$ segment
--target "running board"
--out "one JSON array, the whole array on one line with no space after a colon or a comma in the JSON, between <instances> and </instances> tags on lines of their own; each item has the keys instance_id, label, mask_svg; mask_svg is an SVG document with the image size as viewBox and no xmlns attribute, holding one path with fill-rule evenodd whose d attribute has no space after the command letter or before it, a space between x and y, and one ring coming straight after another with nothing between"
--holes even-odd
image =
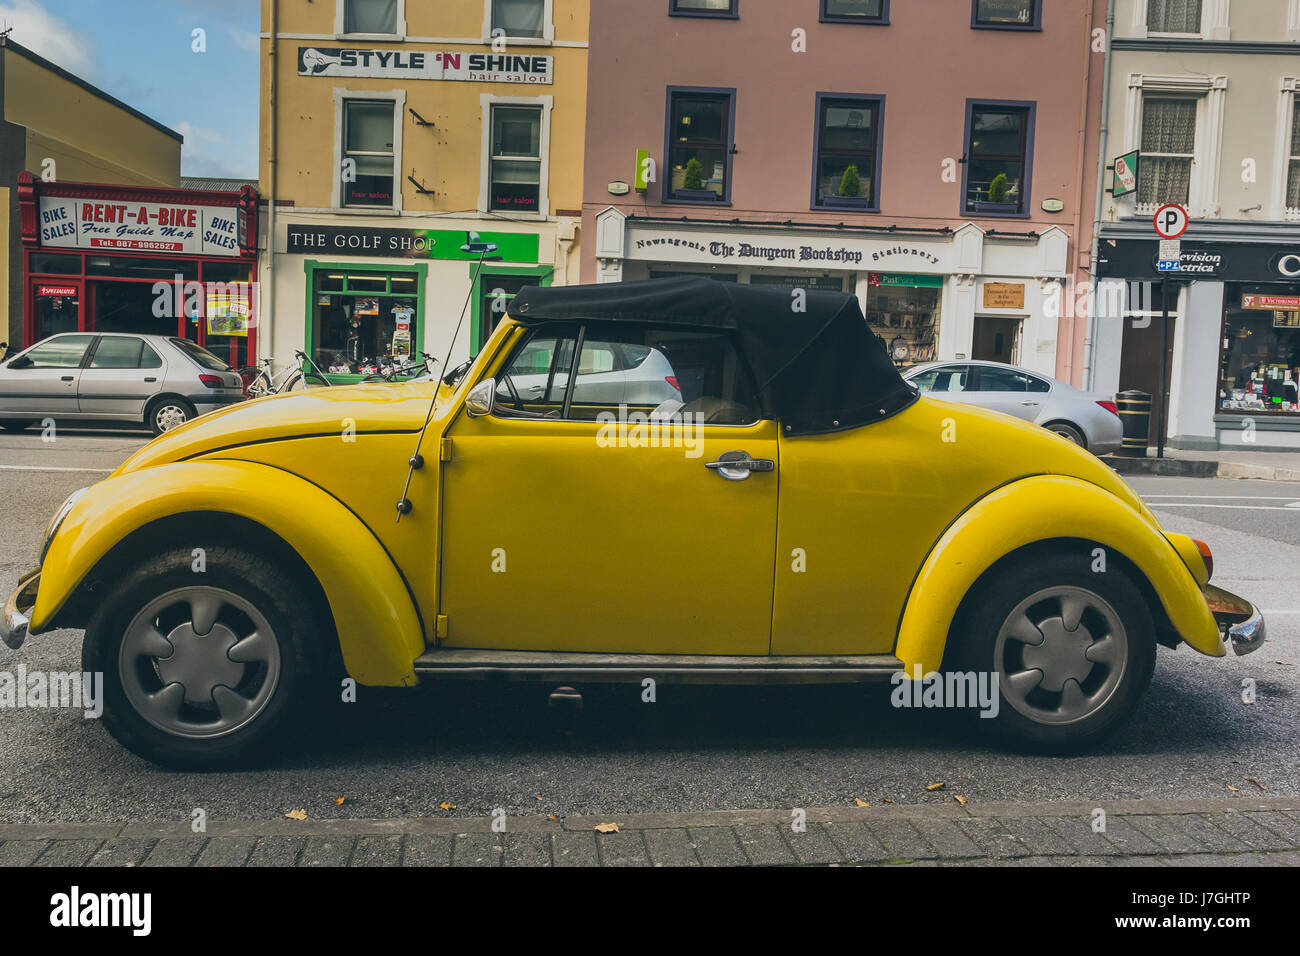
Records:
<instances>
[{"instance_id":1,"label":"running board","mask_svg":"<svg viewBox=\"0 0 1300 956\"><path fill-rule=\"evenodd\" d=\"M414 670L423 677L438 679L611 683L638 683L648 677L664 682L703 684L814 684L883 681L904 670L901 661L891 654L838 656L734 656L613 654L433 648L414 661Z\"/></svg>"}]
</instances>

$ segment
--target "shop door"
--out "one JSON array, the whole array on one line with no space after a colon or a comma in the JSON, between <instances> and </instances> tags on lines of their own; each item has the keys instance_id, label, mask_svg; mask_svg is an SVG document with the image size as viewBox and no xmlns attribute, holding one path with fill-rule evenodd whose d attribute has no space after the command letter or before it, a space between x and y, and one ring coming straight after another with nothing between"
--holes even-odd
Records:
<instances>
[{"instance_id":1,"label":"shop door","mask_svg":"<svg viewBox=\"0 0 1300 956\"><path fill-rule=\"evenodd\" d=\"M976 360L992 361L1015 365L1018 361L1018 344L1021 322L1019 318L976 316L975 322L972 358Z\"/></svg>"},{"instance_id":2,"label":"shop door","mask_svg":"<svg viewBox=\"0 0 1300 956\"><path fill-rule=\"evenodd\" d=\"M1162 403L1159 397L1161 389L1161 361L1160 354L1164 338L1161 315L1126 316L1123 330L1119 391L1138 390L1153 395L1148 441L1151 446L1156 446L1160 420L1168 423L1168 394L1166 390ZM1172 377L1176 317L1172 313L1167 320L1169 324L1165 359L1166 376ZM1158 416L1157 409L1163 404L1163 417ZM1170 292L1171 301L1175 300L1175 293Z\"/></svg>"},{"instance_id":3,"label":"shop door","mask_svg":"<svg viewBox=\"0 0 1300 956\"><path fill-rule=\"evenodd\" d=\"M33 285L33 319L31 344L58 333L79 331L82 327L81 318L81 285L80 281L60 282L38 282ZM11 343L11 351L17 352L20 347L18 343Z\"/></svg>"}]
</instances>

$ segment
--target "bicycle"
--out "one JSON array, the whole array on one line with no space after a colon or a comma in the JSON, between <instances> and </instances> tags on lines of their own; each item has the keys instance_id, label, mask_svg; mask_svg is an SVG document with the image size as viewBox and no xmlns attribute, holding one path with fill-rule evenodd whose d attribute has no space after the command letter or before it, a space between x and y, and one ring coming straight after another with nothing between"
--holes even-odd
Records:
<instances>
[{"instance_id":1,"label":"bicycle","mask_svg":"<svg viewBox=\"0 0 1300 956\"><path fill-rule=\"evenodd\" d=\"M269 358L260 360L256 366L248 366L240 369L239 373L244 383L244 393L252 399L307 388L331 386L330 381L310 357L302 351L295 350L296 363L288 366L277 375L272 370L272 362Z\"/></svg>"},{"instance_id":2,"label":"bicycle","mask_svg":"<svg viewBox=\"0 0 1300 956\"><path fill-rule=\"evenodd\" d=\"M417 363L408 363L404 365L387 367L366 376L362 379L362 383L372 383L383 382L390 383L408 381L421 376L431 374L438 360L425 352L419 352L423 360Z\"/></svg>"}]
</instances>

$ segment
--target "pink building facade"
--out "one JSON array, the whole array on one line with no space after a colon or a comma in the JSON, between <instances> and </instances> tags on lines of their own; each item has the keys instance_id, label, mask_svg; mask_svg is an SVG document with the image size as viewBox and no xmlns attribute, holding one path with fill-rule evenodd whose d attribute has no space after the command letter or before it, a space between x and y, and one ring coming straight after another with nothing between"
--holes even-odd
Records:
<instances>
[{"instance_id":1,"label":"pink building facade","mask_svg":"<svg viewBox=\"0 0 1300 956\"><path fill-rule=\"evenodd\" d=\"M1086 316L1075 316L1076 290L1088 281L1094 211L1106 0L647 0L592 5L590 60L583 214L582 281L603 282L686 274L794 289L834 289L853 292L901 365L979 357L1010 362L1076 383L1081 377Z\"/></svg>"}]
</instances>

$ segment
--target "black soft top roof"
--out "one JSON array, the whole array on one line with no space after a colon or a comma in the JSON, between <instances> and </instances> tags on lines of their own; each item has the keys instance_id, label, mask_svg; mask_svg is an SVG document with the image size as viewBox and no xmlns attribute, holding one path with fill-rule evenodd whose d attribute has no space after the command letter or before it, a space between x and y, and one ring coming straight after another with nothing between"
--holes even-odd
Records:
<instances>
[{"instance_id":1,"label":"black soft top roof","mask_svg":"<svg viewBox=\"0 0 1300 956\"><path fill-rule=\"evenodd\" d=\"M884 341L869 328L856 298L849 294L767 287L690 277L561 287L526 287L512 301L508 314L525 325L556 321L592 320L732 330L756 379L766 411L780 420L785 435L818 434L862 426L889 416L911 405L918 393L902 379L889 357Z\"/></svg>"}]
</instances>

